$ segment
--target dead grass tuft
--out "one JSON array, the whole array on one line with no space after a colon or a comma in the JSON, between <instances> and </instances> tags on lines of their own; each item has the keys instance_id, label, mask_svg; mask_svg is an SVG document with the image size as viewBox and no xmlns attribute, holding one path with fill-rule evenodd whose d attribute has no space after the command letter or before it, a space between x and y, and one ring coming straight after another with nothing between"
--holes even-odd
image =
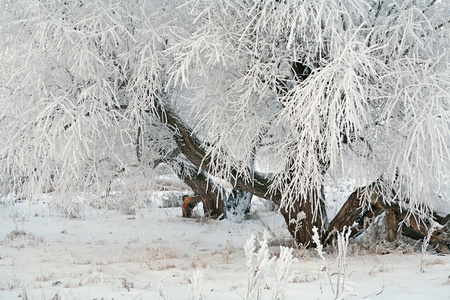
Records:
<instances>
[{"instance_id":1,"label":"dead grass tuft","mask_svg":"<svg viewBox=\"0 0 450 300\"><path fill-rule=\"evenodd\" d=\"M155 248L151 248L151 247L147 248L147 260L160 260L173 259L180 258L180 254L178 250L161 245L159 245Z\"/></svg>"},{"instance_id":2,"label":"dead grass tuft","mask_svg":"<svg viewBox=\"0 0 450 300\"><path fill-rule=\"evenodd\" d=\"M54 278L54 273L50 273L52 274L45 275L41 275L34 278L35 281L44 282L48 281Z\"/></svg>"},{"instance_id":3,"label":"dead grass tuft","mask_svg":"<svg viewBox=\"0 0 450 300\"><path fill-rule=\"evenodd\" d=\"M206 268L208 267L208 263L203 259L203 257L197 254L196 254L192 257L191 262L191 264L190 265L192 269Z\"/></svg>"},{"instance_id":4,"label":"dead grass tuft","mask_svg":"<svg viewBox=\"0 0 450 300\"><path fill-rule=\"evenodd\" d=\"M312 282L318 279L313 276L313 275L306 274L302 276L298 275L296 275L292 278L291 282L296 283L303 283Z\"/></svg>"},{"instance_id":5,"label":"dead grass tuft","mask_svg":"<svg viewBox=\"0 0 450 300\"><path fill-rule=\"evenodd\" d=\"M27 246L36 247L40 244L44 242L44 238L42 237L37 237L33 234L25 231L23 230L14 229L9 233L5 236L5 238L4 242L0 244L4 244L11 243L17 240L29 240ZM15 244L14 248L19 249L25 248L25 244L20 243L22 244L16 245Z\"/></svg>"},{"instance_id":6,"label":"dead grass tuft","mask_svg":"<svg viewBox=\"0 0 450 300\"><path fill-rule=\"evenodd\" d=\"M129 281L128 281L126 277L122 277L124 278L120 278L122 283L122 287L126 289L129 292L133 287L134 289L134 283Z\"/></svg>"},{"instance_id":7,"label":"dead grass tuft","mask_svg":"<svg viewBox=\"0 0 450 300\"><path fill-rule=\"evenodd\" d=\"M9 233L6 236L4 241L11 242L18 238L22 237L26 237L27 235L27 233L23 230L14 229Z\"/></svg>"},{"instance_id":8,"label":"dead grass tuft","mask_svg":"<svg viewBox=\"0 0 450 300\"><path fill-rule=\"evenodd\" d=\"M446 263L440 258L433 258L435 259L425 260L425 265L443 265Z\"/></svg>"},{"instance_id":9,"label":"dead grass tuft","mask_svg":"<svg viewBox=\"0 0 450 300\"><path fill-rule=\"evenodd\" d=\"M176 268L177 267L173 264L159 264L157 268L158 271L162 271L164 270Z\"/></svg>"}]
</instances>

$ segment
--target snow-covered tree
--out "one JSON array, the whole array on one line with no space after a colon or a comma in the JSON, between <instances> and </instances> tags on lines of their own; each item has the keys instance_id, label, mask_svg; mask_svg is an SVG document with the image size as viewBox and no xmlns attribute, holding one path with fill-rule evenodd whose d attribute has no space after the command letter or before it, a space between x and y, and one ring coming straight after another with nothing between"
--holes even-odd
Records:
<instances>
[{"instance_id":1,"label":"snow-covered tree","mask_svg":"<svg viewBox=\"0 0 450 300\"><path fill-rule=\"evenodd\" d=\"M374 183L356 198L358 206L381 205L385 211L397 206L408 213L394 222L408 221L410 216L425 218L431 216L437 202L448 202L450 163L449 56L449 5L444 1L376 1L366 0L338 1L246 0L174 1L175 5L112 0L108 1L3 1L1 44L2 49L0 171L4 185L16 187L31 194L49 185L60 191L82 191L96 184L100 190L118 176L132 178L145 177L146 181L132 181L142 189L151 189L151 176L158 161L172 161L171 165L192 174L201 170L254 194L277 202L291 232L299 243L312 242L312 226L326 230L324 185L340 185L340 179L351 173L360 185ZM350 227L361 211L346 221Z\"/></svg>"},{"instance_id":2,"label":"snow-covered tree","mask_svg":"<svg viewBox=\"0 0 450 300\"><path fill-rule=\"evenodd\" d=\"M164 126L154 121L146 111L151 110L156 100L155 91L162 89L164 77L159 75L161 71L161 58L164 42L162 35L171 28L153 10L145 11L146 7L133 1L17 1L5 1L2 5L2 70L2 123L1 150L3 180L29 194L40 191L48 185L62 192L83 191L94 185L102 191L120 172L134 179L151 175L154 160L171 147ZM145 140L151 147L137 147ZM124 105L128 106L126 110L119 109ZM61 203L70 207L70 203Z\"/></svg>"},{"instance_id":3,"label":"snow-covered tree","mask_svg":"<svg viewBox=\"0 0 450 300\"><path fill-rule=\"evenodd\" d=\"M190 103L200 115L196 131L204 136L204 148L211 161L208 170L215 175L233 181L239 177L254 183L255 171L250 166L255 154L260 164L270 159L269 169L273 197L279 197L282 210L287 208L290 221L304 219L303 224L315 217L323 200L321 190L328 176L338 179L348 171L358 175L363 183L378 180L377 193L387 202L395 201L407 207L411 213L428 214L436 202L448 200L449 149L450 131L448 51L448 4L436 1L274 1L192 1L186 5L195 22L195 30L171 48L175 62L171 76L175 84L197 87ZM311 212L305 207L295 210L296 203L307 201L315 208ZM202 88L198 87L198 78L202 78ZM302 234L310 234L310 228Z\"/></svg>"}]
</instances>

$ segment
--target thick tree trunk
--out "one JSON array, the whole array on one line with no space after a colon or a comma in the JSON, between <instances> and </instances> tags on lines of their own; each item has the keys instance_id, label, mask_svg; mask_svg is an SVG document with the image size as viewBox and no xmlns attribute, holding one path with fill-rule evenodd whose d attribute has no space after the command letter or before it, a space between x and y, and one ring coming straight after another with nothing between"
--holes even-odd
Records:
<instances>
[{"instance_id":1,"label":"thick tree trunk","mask_svg":"<svg viewBox=\"0 0 450 300\"><path fill-rule=\"evenodd\" d=\"M396 211L385 211L385 222L386 238L388 242L393 242L396 240L399 233L399 220L398 215L394 212Z\"/></svg>"},{"instance_id":2,"label":"thick tree trunk","mask_svg":"<svg viewBox=\"0 0 450 300\"><path fill-rule=\"evenodd\" d=\"M193 209L197 203L202 202L205 216L210 217L214 219L221 218L225 217L225 210L223 198L223 194L212 189L212 183L208 183L208 179L204 171L200 171L197 175L190 177L182 177L184 182L192 189L195 194L193 197L183 197L184 199L182 207L183 217L191 217Z\"/></svg>"},{"instance_id":3,"label":"thick tree trunk","mask_svg":"<svg viewBox=\"0 0 450 300\"><path fill-rule=\"evenodd\" d=\"M288 227L288 229L294 239L296 244L310 247L314 246L313 237L313 228L316 227L320 236L319 237L321 240L324 228L324 210L323 201L312 198L316 196L313 194L307 199L299 199L291 204L280 208L280 211ZM319 211L315 212L314 213L315 201L321 201Z\"/></svg>"},{"instance_id":4,"label":"thick tree trunk","mask_svg":"<svg viewBox=\"0 0 450 300\"><path fill-rule=\"evenodd\" d=\"M259 197L274 201L281 208L280 212L283 216L290 232L298 244L313 246L312 233L312 229L314 226L318 228L322 234L324 223L321 218L325 215L323 203L321 199L321 211L316 214L313 211L312 203L317 200L309 199L301 199L299 195L298 200L293 202L287 207L281 207L282 198L281 191L275 190L272 194L268 193L270 186L270 180L255 171L252 182L248 182L238 175L237 172L231 171L232 175L236 184L236 188L242 189ZM174 113L169 107L160 107L156 112L162 122L170 124L176 131L174 138L180 152L193 164L206 172L211 162L210 158L206 156L205 152L201 147L201 143Z\"/></svg>"}]
</instances>

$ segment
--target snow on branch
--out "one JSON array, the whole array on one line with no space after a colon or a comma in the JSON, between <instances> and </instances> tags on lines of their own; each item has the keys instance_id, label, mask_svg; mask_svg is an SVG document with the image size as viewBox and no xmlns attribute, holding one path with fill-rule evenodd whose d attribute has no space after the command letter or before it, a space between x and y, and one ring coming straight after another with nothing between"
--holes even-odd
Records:
<instances>
[{"instance_id":1,"label":"snow on branch","mask_svg":"<svg viewBox=\"0 0 450 300\"><path fill-rule=\"evenodd\" d=\"M165 2L155 9L147 2L105 1L59 3L48 1L11 3L5 0L2 4L0 43L2 51L0 135L0 172L3 183L32 192L51 184L67 190L85 190L94 185L100 190L120 175L152 173L153 163L177 148L174 126L163 120L166 106L200 143L210 174L236 184L237 178L250 187L265 172L264 186L270 179L271 191L283 196L283 205L290 205L302 198L312 198L316 209L323 197L321 191L327 176L337 180L349 174L367 183L382 178L386 185L385 201L400 201L414 210L425 212L435 207L437 198L448 202L450 163L448 52L449 46L448 6L442 0L431 5L429 1L400 1L391 4L358 0L294 1L263 0L259 1L187 1L174 8Z\"/></svg>"}]
</instances>

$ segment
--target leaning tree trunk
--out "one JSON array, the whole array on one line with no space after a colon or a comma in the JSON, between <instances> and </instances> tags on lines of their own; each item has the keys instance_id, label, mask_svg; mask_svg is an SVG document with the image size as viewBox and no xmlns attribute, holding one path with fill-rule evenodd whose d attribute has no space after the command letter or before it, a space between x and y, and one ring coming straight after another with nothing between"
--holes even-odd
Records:
<instances>
[{"instance_id":1,"label":"leaning tree trunk","mask_svg":"<svg viewBox=\"0 0 450 300\"><path fill-rule=\"evenodd\" d=\"M221 218L225 217L225 210L223 198L223 193L220 191L218 192L212 189L212 183L208 183L208 179L204 171L202 171L197 174L191 177L185 176L181 176L186 185L190 187L194 193L194 197L183 197L183 201L182 208L183 217L191 217L192 211L197 203L202 202L205 216L210 217L214 219Z\"/></svg>"},{"instance_id":2,"label":"leaning tree trunk","mask_svg":"<svg viewBox=\"0 0 450 300\"><path fill-rule=\"evenodd\" d=\"M373 218L373 217L382 213L382 209L376 204L376 199L371 199L371 200L367 207L364 207L365 196L376 196L374 195L365 195L373 188L369 187L359 188L351 194L338 213L329 224L325 235L326 241L331 238L332 234L337 231L342 231L344 227L351 228L352 231L351 236L356 236L363 231L366 220ZM352 225L357 224L356 227Z\"/></svg>"},{"instance_id":3,"label":"leaning tree trunk","mask_svg":"<svg viewBox=\"0 0 450 300\"><path fill-rule=\"evenodd\" d=\"M238 187L256 196L272 201L280 207L280 211L285 221L289 231L297 243L308 246L313 246L312 231L312 227L317 227L321 236L323 232L324 224L322 218L325 214L322 198L320 201L320 211L316 214L313 210L312 204L317 203L315 198L320 196L312 194L309 198L304 199L299 196L295 201L291 201L290 205L282 207L282 200L281 191L276 190L269 194L271 182L270 179L256 172L253 175L253 181L250 182L241 177L238 173L233 170L231 172L235 182ZM167 104L165 107L157 106L155 113L157 114L161 121L168 124L175 129L174 139L180 152L195 166L203 171L207 172L212 160L207 156L201 146L201 142L193 135L191 130L186 126L183 123ZM199 189L206 191L203 187ZM194 186L201 186L200 183Z\"/></svg>"}]
</instances>

